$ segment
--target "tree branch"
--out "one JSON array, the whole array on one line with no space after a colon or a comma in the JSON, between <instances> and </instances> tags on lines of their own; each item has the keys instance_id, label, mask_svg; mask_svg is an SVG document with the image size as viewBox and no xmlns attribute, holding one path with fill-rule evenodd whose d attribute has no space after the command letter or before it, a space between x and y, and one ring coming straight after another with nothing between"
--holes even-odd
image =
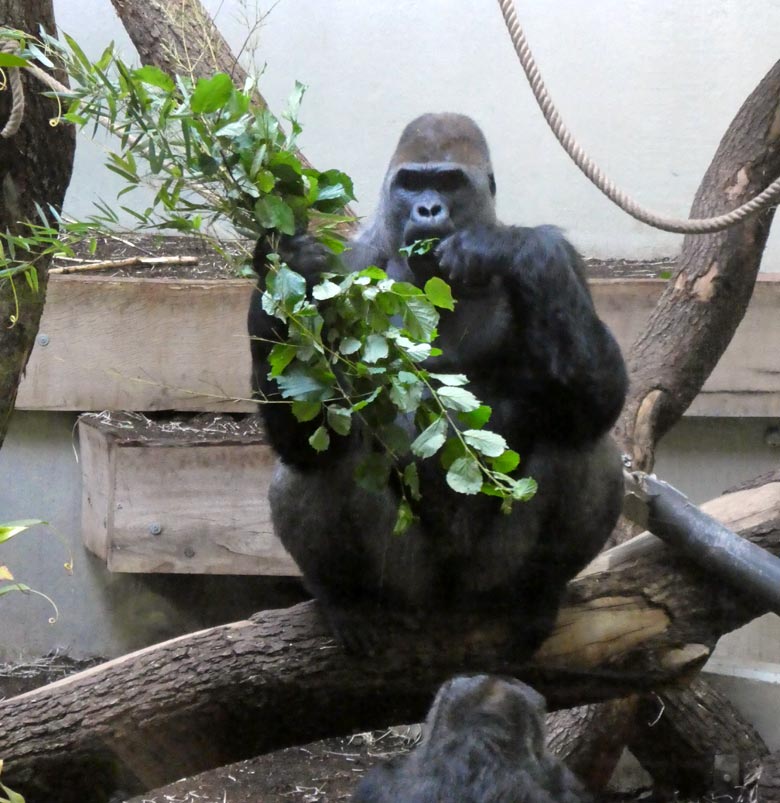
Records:
<instances>
[{"instance_id":1,"label":"tree branch","mask_svg":"<svg viewBox=\"0 0 780 803\"><path fill-rule=\"evenodd\" d=\"M313 603L258 614L250 620L205 630L136 652L0 704L0 754L8 758L4 778L33 802L51 799L98 803L96 777L129 790L156 787L172 779L282 747L395 722L420 720L437 685L454 673L470 670L505 673L520 677L544 692L552 708L608 698L684 680L697 671L720 636L763 612L754 600L724 595L720 583L673 555L656 537L645 534L600 556L587 572L572 582L556 628L531 665L521 666L505 653L513 628L510 619L457 620L445 615L415 633L391 618L379 619L375 626L384 646L379 657L359 659L345 655L332 640ZM773 552L780 555L780 475L767 485L721 497L705 507L712 515Z\"/></svg>"}]
</instances>

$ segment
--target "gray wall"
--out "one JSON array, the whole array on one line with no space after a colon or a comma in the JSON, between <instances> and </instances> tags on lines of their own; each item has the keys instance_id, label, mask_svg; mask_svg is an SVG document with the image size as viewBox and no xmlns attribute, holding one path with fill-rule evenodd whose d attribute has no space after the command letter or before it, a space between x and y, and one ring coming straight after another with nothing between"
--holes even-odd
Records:
<instances>
[{"instance_id":1,"label":"gray wall","mask_svg":"<svg viewBox=\"0 0 780 803\"><path fill-rule=\"evenodd\" d=\"M284 578L208 577L189 575L125 575L108 573L104 563L86 551L81 544L81 481L73 434L76 417L70 413L15 412L9 434L0 454L0 521L32 518L45 520L52 526L31 529L0 546L0 560L12 569L16 579L47 594L55 601L60 615L55 624L48 624L53 609L42 597L29 594L9 594L0 599L0 663L28 661L57 652L78 660L93 657L112 657L176 635L245 616L261 608L284 607L305 597L298 581ZM72 577L63 567L72 554L75 562Z\"/></svg>"},{"instance_id":2,"label":"gray wall","mask_svg":"<svg viewBox=\"0 0 780 803\"><path fill-rule=\"evenodd\" d=\"M680 236L661 233L631 219L598 193L569 161L547 128L533 100L507 34L495 0L399 0L379 2L360 0L286 0L278 3L237 0L205 0L236 51L247 37L247 17L271 9L258 36L257 65L268 64L259 83L273 110L282 111L296 79L310 86L302 108L303 149L315 165L345 169L355 180L361 215L371 213L387 161L403 125L422 111L458 110L473 115L483 126L492 147L498 183L499 212L509 223L558 223L587 255L639 258L673 254L679 249ZM779 0L600 0L594 4L575 0L517 1L518 12L548 87L573 133L613 179L640 201L669 215L686 216L696 189L720 139L738 107L778 57L780 6ZM58 22L96 57L111 38L131 57L134 51L107 0L54 0ZM82 140L66 209L72 213L89 212L96 193L111 201L118 187L113 174L97 168L104 158L100 148ZM774 232L764 268L780 271L780 235Z\"/></svg>"}]
</instances>

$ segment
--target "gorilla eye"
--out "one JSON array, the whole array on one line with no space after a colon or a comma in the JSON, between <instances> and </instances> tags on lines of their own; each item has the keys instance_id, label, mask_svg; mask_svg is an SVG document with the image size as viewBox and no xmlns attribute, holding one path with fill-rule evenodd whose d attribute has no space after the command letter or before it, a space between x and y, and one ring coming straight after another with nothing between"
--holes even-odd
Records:
<instances>
[{"instance_id":1,"label":"gorilla eye","mask_svg":"<svg viewBox=\"0 0 780 803\"><path fill-rule=\"evenodd\" d=\"M429 187L431 182L429 175L424 172L410 169L402 169L397 172L395 184L402 190L414 192L418 192Z\"/></svg>"},{"instance_id":2,"label":"gorilla eye","mask_svg":"<svg viewBox=\"0 0 780 803\"><path fill-rule=\"evenodd\" d=\"M496 195L496 183L494 175L491 173L488 178L489 180L489 186L491 194L494 196Z\"/></svg>"},{"instance_id":3,"label":"gorilla eye","mask_svg":"<svg viewBox=\"0 0 780 803\"><path fill-rule=\"evenodd\" d=\"M452 170L444 170L433 174L431 183L433 188L443 193L453 192L466 186L468 182L464 172L458 169Z\"/></svg>"}]
</instances>

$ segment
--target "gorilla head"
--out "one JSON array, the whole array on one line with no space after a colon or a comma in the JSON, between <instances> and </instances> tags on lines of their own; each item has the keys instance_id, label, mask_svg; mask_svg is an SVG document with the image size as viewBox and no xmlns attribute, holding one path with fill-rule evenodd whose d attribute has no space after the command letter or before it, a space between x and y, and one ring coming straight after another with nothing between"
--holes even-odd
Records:
<instances>
[{"instance_id":1,"label":"gorilla head","mask_svg":"<svg viewBox=\"0 0 780 803\"><path fill-rule=\"evenodd\" d=\"M435 114L429 113L421 116L409 123L402 134L384 180L381 205L377 216L387 237L388 253L417 240L432 238L442 239L468 225L495 224L495 182L487 143L479 127L467 116L450 113Z\"/></svg>"},{"instance_id":2,"label":"gorilla head","mask_svg":"<svg viewBox=\"0 0 780 803\"><path fill-rule=\"evenodd\" d=\"M453 678L441 687L426 719L424 740L410 755L376 767L368 773L353 795L353 803L482 803L587 803L591 798L575 775L546 748L544 728L545 700L532 688L516 680L482 675Z\"/></svg>"}]
</instances>

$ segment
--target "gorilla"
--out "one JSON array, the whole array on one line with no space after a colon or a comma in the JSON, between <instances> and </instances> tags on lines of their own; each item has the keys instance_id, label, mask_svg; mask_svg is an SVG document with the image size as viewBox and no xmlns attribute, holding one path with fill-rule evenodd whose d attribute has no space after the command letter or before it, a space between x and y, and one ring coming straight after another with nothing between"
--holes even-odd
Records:
<instances>
[{"instance_id":1,"label":"gorilla","mask_svg":"<svg viewBox=\"0 0 780 803\"><path fill-rule=\"evenodd\" d=\"M546 748L544 734L544 698L530 687L516 680L482 676L452 678L441 687L427 717L424 740L412 753L375 767L361 781L352 797L352 803L514 803L588 803L592 799L575 775Z\"/></svg>"},{"instance_id":2,"label":"gorilla","mask_svg":"<svg viewBox=\"0 0 780 803\"><path fill-rule=\"evenodd\" d=\"M470 118L455 113L425 114L407 125L389 165L375 217L356 236L341 259L349 271L376 264L395 279L421 284L435 274L449 283L456 301L455 311L441 311L437 344L444 352L424 365L437 372L467 374L471 391L493 411L487 428L501 434L522 457L521 470L539 483L535 497L504 514L496 497L458 494L448 487L436 459L418 461L422 496L413 525L403 536L393 535L400 491L392 482L377 492L358 486L354 471L362 455L375 448L370 433L358 431L332 440L329 450L317 454L307 441L319 422L299 423L281 399L266 361L273 342L286 339L283 325L262 310L260 286L253 294L248 318L255 394L278 460L269 494L274 527L345 647L364 651L365 620L375 606L411 613L505 611L516 621L517 650L529 657L551 629L566 583L597 553L612 530L621 507L623 482L620 455L607 433L621 410L628 382L619 346L595 312L578 254L554 226L529 228L499 224L495 211L496 186L485 136ZM280 258L314 285L322 271L332 269L333 254L306 233L282 238ZM405 258L398 249L424 238L438 238L439 244L430 254ZM260 240L255 252L255 268L263 281L267 246Z\"/></svg>"}]
</instances>

